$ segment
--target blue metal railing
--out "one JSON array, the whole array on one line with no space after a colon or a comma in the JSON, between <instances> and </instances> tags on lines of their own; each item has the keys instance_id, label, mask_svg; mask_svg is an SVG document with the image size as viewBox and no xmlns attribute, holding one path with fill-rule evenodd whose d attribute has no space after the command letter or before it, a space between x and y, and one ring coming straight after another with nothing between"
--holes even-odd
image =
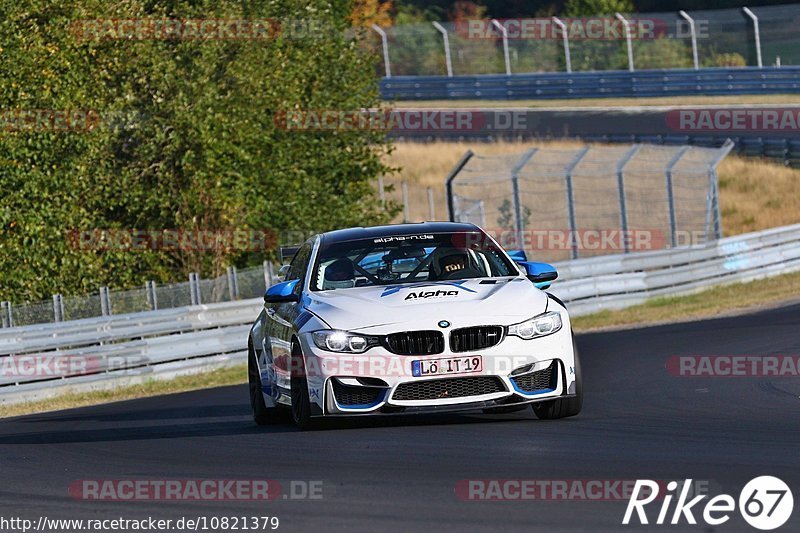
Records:
<instances>
[{"instance_id":1,"label":"blue metal railing","mask_svg":"<svg viewBox=\"0 0 800 533\"><path fill-rule=\"evenodd\" d=\"M750 67L660 70L584 72L572 73L541 73L502 75L449 76L400 76L381 79L380 84L381 95L386 100L490 99L497 100L673 96L706 95L778 94L800 93L800 66L785 67Z\"/></svg>"}]
</instances>

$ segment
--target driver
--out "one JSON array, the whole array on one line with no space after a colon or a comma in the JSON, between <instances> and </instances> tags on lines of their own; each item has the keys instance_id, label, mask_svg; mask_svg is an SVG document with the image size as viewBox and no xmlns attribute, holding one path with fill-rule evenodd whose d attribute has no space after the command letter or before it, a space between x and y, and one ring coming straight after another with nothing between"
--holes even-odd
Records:
<instances>
[{"instance_id":1,"label":"driver","mask_svg":"<svg viewBox=\"0 0 800 533\"><path fill-rule=\"evenodd\" d=\"M469 253L466 249L460 248L449 248L439 248L434 251L431 266L431 279L438 280L463 279L479 277L484 276L480 271L472 266Z\"/></svg>"},{"instance_id":2,"label":"driver","mask_svg":"<svg viewBox=\"0 0 800 533\"><path fill-rule=\"evenodd\" d=\"M351 260L347 258L340 258L331 263L325 268L324 273L323 290L350 288L355 287L355 271L354 266Z\"/></svg>"},{"instance_id":3,"label":"driver","mask_svg":"<svg viewBox=\"0 0 800 533\"><path fill-rule=\"evenodd\" d=\"M466 256L462 254L451 254L440 259L439 264L442 274L448 275L448 274L466 269Z\"/></svg>"}]
</instances>

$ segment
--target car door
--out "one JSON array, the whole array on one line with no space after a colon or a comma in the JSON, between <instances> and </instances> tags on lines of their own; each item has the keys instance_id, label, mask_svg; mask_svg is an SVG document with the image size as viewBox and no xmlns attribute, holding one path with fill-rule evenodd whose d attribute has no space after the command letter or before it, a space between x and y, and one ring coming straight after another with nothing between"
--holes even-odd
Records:
<instances>
[{"instance_id":1,"label":"car door","mask_svg":"<svg viewBox=\"0 0 800 533\"><path fill-rule=\"evenodd\" d=\"M289 373L291 358L291 339L293 332L293 323L299 312L302 304L298 302L279 303L264 304L267 318L267 336L276 374L276 382L279 387L289 388ZM298 250L293 259L284 281L300 280L295 288L295 293L300 297L312 251L311 242L307 242Z\"/></svg>"}]
</instances>

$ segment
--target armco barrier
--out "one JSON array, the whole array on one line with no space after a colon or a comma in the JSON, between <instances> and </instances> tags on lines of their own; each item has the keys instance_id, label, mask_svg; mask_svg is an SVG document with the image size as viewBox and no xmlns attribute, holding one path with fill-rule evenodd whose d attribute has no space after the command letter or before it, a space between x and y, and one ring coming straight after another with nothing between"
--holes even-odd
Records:
<instances>
[{"instance_id":1,"label":"armco barrier","mask_svg":"<svg viewBox=\"0 0 800 533\"><path fill-rule=\"evenodd\" d=\"M0 405L40 399L74 391L100 389L143 382L149 379L162 379L245 362L247 332L262 306L261 298L247 300L14 328L0 330L0 401ZM552 292L566 302L571 313L576 316L601 310L621 308L642 302L651 297L688 293L724 283L747 281L800 270L800 224L722 239L705 246L574 260L555 264L561 277L553 286ZM17 357L46 356L59 360L75 358L91 362L91 372L78 375L9 375L5 370L14 366L6 364Z\"/></svg>"},{"instance_id":2,"label":"armco barrier","mask_svg":"<svg viewBox=\"0 0 800 533\"><path fill-rule=\"evenodd\" d=\"M797 125L800 108L797 104L776 105L762 104L734 105L573 107L525 108L512 106L483 108L447 107L448 118L459 114L468 119L467 127L460 127L454 122L450 128L412 128L396 123L389 135L398 141L527 141L572 138L595 143L633 143L663 145L691 145L701 147L720 147L729 139L733 140L735 152L748 156L764 156L781 160L795 166L800 166L800 129ZM407 119L418 115L435 116L440 110L433 108L405 107L397 110L398 115ZM771 114L778 119L769 129L755 129L747 121L735 122L744 115L756 116L755 124L763 124L761 119ZM699 120L719 117L724 127L715 130Z\"/></svg>"},{"instance_id":3,"label":"armco barrier","mask_svg":"<svg viewBox=\"0 0 800 533\"><path fill-rule=\"evenodd\" d=\"M625 71L617 71L460 76L400 76L381 79L380 84L381 97L386 100L432 100L465 99L509 100L520 99L561 99L621 97L647 97L704 95L780 94L800 92L800 66L779 67L751 67Z\"/></svg>"},{"instance_id":4,"label":"armco barrier","mask_svg":"<svg viewBox=\"0 0 800 533\"><path fill-rule=\"evenodd\" d=\"M670 250L600 257L555 264L563 281L554 283L552 292L567 303L572 314L579 315L607 309L618 309L641 303L652 297L674 295L693 292L724 283L748 281L800 270L800 225L793 225L719 240L704 246Z\"/></svg>"},{"instance_id":5,"label":"armco barrier","mask_svg":"<svg viewBox=\"0 0 800 533\"><path fill-rule=\"evenodd\" d=\"M263 305L261 299L246 300L80 320L2 329L0 337L0 405L47 398L68 392L79 392L135 384L154 378L161 379L205 371L222 366L245 363L247 331ZM44 357L57 361L78 361L82 367L78 373L66 369L62 376L51 372L19 372L23 361L29 362Z\"/></svg>"}]
</instances>

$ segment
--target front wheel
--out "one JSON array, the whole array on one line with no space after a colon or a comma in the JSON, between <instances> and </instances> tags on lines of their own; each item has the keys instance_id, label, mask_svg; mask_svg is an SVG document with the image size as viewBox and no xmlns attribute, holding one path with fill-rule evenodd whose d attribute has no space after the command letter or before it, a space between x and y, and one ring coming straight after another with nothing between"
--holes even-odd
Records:
<instances>
[{"instance_id":1,"label":"front wheel","mask_svg":"<svg viewBox=\"0 0 800 533\"><path fill-rule=\"evenodd\" d=\"M576 395L532 404L533 411L539 419L547 420L571 417L579 414L582 408L583 399L581 370L578 352L573 336L573 345L575 369L575 394Z\"/></svg>"},{"instance_id":2,"label":"front wheel","mask_svg":"<svg viewBox=\"0 0 800 533\"><path fill-rule=\"evenodd\" d=\"M291 408L292 418L295 424L299 429L304 430L316 429L318 425L315 419L311 417L311 408L309 396L307 379L305 369L304 360L301 349L298 345L294 345L292 349L291 380Z\"/></svg>"},{"instance_id":3,"label":"front wheel","mask_svg":"<svg viewBox=\"0 0 800 533\"><path fill-rule=\"evenodd\" d=\"M281 413L279 407L267 407L264 400L260 374L256 362L255 352L251 343L248 343L248 377L251 405L254 422L258 425L267 425L277 423L282 421Z\"/></svg>"}]
</instances>

